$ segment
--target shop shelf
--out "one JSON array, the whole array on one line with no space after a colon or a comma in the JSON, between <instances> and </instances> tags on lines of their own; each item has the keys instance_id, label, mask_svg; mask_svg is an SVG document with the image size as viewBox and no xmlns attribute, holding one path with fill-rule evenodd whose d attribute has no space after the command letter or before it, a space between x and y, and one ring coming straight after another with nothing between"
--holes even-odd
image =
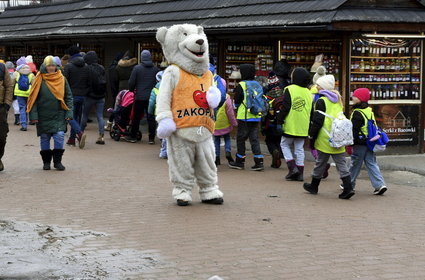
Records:
<instances>
[{"instance_id":1,"label":"shop shelf","mask_svg":"<svg viewBox=\"0 0 425 280\"><path fill-rule=\"evenodd\" d=\"M316 54L325 53L334 53L338 54L338 50L281 50L281 53L318 53Z\"/></svg>"},{"instance_id":2,"label":"shop shelf","mask_svg":"<svg viewBox=\"0 0 425 280\"><path fill-rule=\"evenodd\" d=\"M401 84L420 84L420 82L350 82L351 85L384 85Z\"/></svg>"},{"instance_id":3,"label":"shop shelf","mask_svg":"<svg viewBox=\"0 0 425 280\"><path fill-rule=\"evenodd\" d=\"M253 56L257 56L259 54L263 54L261 53L235 53L231 52L233 53L226 53L226 55L244 55Z\"/></svg>"},{"instance_id":4,"label":"shop shelf","mask_svg":"<svg viewBox=\"0 0 425 280\"><path fill-rule=\"evenodd\" d=\"M403 74L405 75L420 74L420 72L351 72L351 74L361 74L378 75L399 75Z\"/></svg>"},{"instance_id":5,"label":"shop shelf","mask_svg":"<svg viewBox=\"0 0 425 280\"><path fill-rule=\"evenodd\" d=\"M351 58L364 59L405 59L420 58L420 56L411 56L395 57L386 57L370 56L351 56Z\"/></svg>"},{"instance_id":6,"label":"shop shelf","mask_svg":"<svg viewBox=\"0 0 425 280\"><path fill-rule=\"evenodd\" d=\"M245 63L255 63L255 60L251 60L239 61L232 61L226 60L227 63L242 63L240 64Z\"/></svg>"}]
</instances>

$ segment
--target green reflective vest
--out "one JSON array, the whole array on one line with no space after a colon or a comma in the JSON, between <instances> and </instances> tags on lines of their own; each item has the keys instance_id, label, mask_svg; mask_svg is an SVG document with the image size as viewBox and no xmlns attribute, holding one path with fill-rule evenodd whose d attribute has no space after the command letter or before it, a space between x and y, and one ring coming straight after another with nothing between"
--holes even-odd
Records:
<instances>
[{"instance_id":1,"label":"green reflective vest","mask_svg":"<svg viewBox=\"0 0 425 280\"><path fill-rule=\"evenodd\" d=\"M250 113L246 106L247 102L246 97L247 99L247 91L246 82L243 81L238 84L242 87L244 94L244 98L242 104L239 105L237 112L237 119L240 120L257 119L261 119L261 114L255 115Z\"/></svg>"},{"instance_id":2,"label":"green reflective vest","mask_svg":"<svg viewBox=\"0 0 425 280\"><path fill-rule=\"evenodd\" d=\"M332 119L326 116L325 115L324 123L322 129L320 129L319 133L315 142L315 148L320 151L324 153L331 154L339 154L345 152L345 146L338 148L331 147L329 141L329 137L323 129L324 128L330 132L332 125ZM325 113L335 118L337 117L340 112L343 112L343 107L339 102L335 103L331 102L328 98L322 96L321 98L325 103L326 109Z\"/></svg>"},{"instance_id":3,"label":"green reflective vest","mask_svg":"<svg viewBox=\"0 0 425 280\"><path fill-rule=\"evenodd\" d=\"M15 72L17 73L15 86L14 91L14 95L17 96L24 97L28 97L30 93L32 85L31 84L32 80L34 76L31 72L28 76L29 86L29 87L27 91L23 91L19 89L19 87L18 82L21 74L19 72Z\"/></svg>"},{"instance_id":4,"label":"green reflective vest","mask_svg":"<svg viewBox=\"0 0 425 280\"><path fill-rule=\"evenodd\" d=\"M230 127L230 122L227 115L226 108L226 101L217 111L216 117L215 128L217 130L224 129ZM226 100L230 96L226 94Z\"/></svg>"},{"instance_id":5,"label":"green reflective vest","mask_svg":"<svg viewBox=\"0 0 425 280\"><path fill-rule=\"evenodd\" d=\"M364 109L354 109L351 115L350 120L352 120L354 112L357 111L359 111L364 119L364 124L361 129L362 134L367 137L368 135L368 120L366 117L366 116L370 119L374 120L376 124L375 118L373 113L372 108L368 107Z\"/></svg>"},{"instance_id":6,"label":"green reflective vest","mask_svg":"<svg viewBox=\"0 0 425 280\"><path fill-rule=\"evenodd\" d=\"M291 108L282 125L282 129L285 134L293 136L307 137L309 128L312 105L313 100L309 89L295 85L291 85L285 88L289 90L291 101Z\"/></svg>"}]
</instances>

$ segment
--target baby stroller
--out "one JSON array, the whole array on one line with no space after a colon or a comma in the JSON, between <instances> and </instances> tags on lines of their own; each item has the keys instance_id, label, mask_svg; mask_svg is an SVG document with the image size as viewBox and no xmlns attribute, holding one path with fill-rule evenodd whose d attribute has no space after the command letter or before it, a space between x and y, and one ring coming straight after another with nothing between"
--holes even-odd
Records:
<instances>
[{"instance_id":1,"label":"baby stroller","mask_svg":"<svg viewBox=\"0 0 425 280\"><path fill-rule=\"evenodd\" d=\"M135 100L134 93L128 90L123 90L118 93L116 100L114 109L110 108L107 111L112 113L114 117L113 120L113 124L110 131L110 137L116 141L119 141L121 137L130 136L131 127L130 124L132 123L134 110L134 102ZM140 141L142 137L141 131L138 131L137 136L137 140Z\"/></svg>"}]
</instances>

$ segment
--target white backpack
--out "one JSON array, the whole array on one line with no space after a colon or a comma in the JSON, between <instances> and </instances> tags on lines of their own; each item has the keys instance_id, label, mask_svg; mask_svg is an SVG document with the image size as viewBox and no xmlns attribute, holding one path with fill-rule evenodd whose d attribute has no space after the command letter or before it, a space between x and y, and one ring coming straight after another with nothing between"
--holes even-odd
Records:
<instances>
[{"instance_id":1,"label":"white backpack","mask_svg":"<svg viewBox=\"0 0 425 280\"><path fill-rule=\"evenodd\" d=\"M330 133L323 126L322 128L329 137L329 142L331 147L338 148L345 146L353 145L352 122L346 118L343 112L338 113L337 117L335 118L328 114L322 111L318 110L316 111L320 113L331 119L332 119L332 124Z\"/></svg>"}]
</instances>

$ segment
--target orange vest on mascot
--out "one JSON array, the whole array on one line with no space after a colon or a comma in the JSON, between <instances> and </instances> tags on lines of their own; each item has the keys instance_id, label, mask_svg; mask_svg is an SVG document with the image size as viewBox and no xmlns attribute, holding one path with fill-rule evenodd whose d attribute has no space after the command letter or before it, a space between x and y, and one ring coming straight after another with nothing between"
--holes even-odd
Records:
<instances>
[{"instance_id":1,"label":"orange vest on mascot","mask_svg":"<svg viewBox=\"0 0 425 280\"><path fill-rule=\"evenodd\" d=\"M201 77L187 72L180 68L180 79L172 94L171 109L175 123L177 128L182 128L202 126L208 129L212 134L214 130L214 111L209 106L206 97L206 93L210 86L212 86L213 78L211 71L206 71Z\"/></svg>"}]
</instances>

